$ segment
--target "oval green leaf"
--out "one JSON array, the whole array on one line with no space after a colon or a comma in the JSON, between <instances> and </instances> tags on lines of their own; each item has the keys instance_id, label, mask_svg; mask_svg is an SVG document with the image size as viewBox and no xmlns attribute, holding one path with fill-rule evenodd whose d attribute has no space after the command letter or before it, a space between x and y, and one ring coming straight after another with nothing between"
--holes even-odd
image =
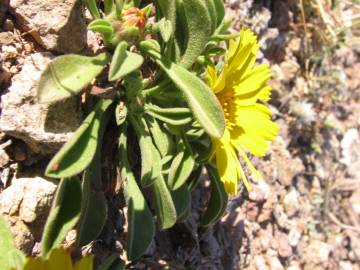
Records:
<instances>
[{"instance_id":1,"label":"oval green leaf","mask_svg":"<svg viewBox=\"0 0 360 270\"><path fill-rule=\"evenodd\" d=\"M183 222L188 216L190 212L191 208L191 196L187 184L185 184L181 186L181 187L174 191L171 191L172 199L173 199L176 210L177 216L177 222Z\"/></svg>"},{"instance_id":2,"label":"oval green leaf","mask_svg":"<svg viewBox=\"0 0 360 270\"><path fill-rule=\"evenodd\" d=\"M225 126L224 114L221 106L218 100L210 88L201 80L195 75L178 65L170 62L166 58L161 60L157 58L157 62L177 87L184 95L187 102L191 110L198 121L207 133L212 137L217 138L221 138L224 132ZM150 53L156 58L160 55Z\"/></svg>"},{"instance_id":3,"label":"oval green leaf","mask_svg":"<svg viewBox=\"0 0 360 270\"><path fill-rule=\"evenodd\" d=\"M145 199L137 184L133 174L131 171L127 156L127 141L126 134L124 132L120 135L119 142L121 160L120 161L121 175L123 182L124 195L128 209L127 215L128 221L127 250L129 259L134 260L140 257L148 248L154 236L155 228L153 218Z\"/></svg>"},{"instance_id":4,"label":"oval green leaf","mask_svg":"<svg viewBox=\"0 0 360 270\"><path fill-rule=\"evenodd\" d=\"M100 146L93 160L87 169L83 172L82 194L81 213L77 228L77 237L76 244L78 247L85 246L99 236L105 223L107 215L107 204L105 196L102 190L101 163L101 153Z\"/></svg>"},{"instance_id":5,"label":"oval green leaf","mask_svg":"<svg viewBox=\"0 0 360 270\"><path fill-rule=\"evenodd\" d=\"M85 87L89 85L94 78L99 75L110 59L110 55L105 52L94 57L90 57L72 54L60 56L54 59L43 72L40 79L37 91L38 97L40 103L53 103L70 97L79 94Z\"/></svg>"},{"instance_id":6,"label":"oval green leaf","mask_svg":"<svg viewBox=\"0 0 360 270\"><path fill-rule=\"evenodd\" d=\"M205 4L203 0L182 0L185 14L188 33L185 51L180 62L180 65L188 69L195 61L197 57L201 54L210 38L212 34L212 29L213 23L208 9Z\"/></svg>"},{"instance_id":7,"label":"oval green leaf","mask_svg":"<svg viewBox=\"0 0 360 270\"><path fill-rule=\"evenodd\" d=\"M186 181L190 175L194 167L195 163L195 162L188 148L181 147L178 153L175 157L171 165L168 178L168 184L171 189L171 190L175 190L181 187Z\"/></svg>"},{"instance_id":8,"label":"oval green leaf","mask_svg":"<svg viewBox=\"0 0 360 270\"><path fill-rule=\"evenodd\" d=\"M98 102L93 112L89 114L82 124L73 135L71 139L63 146L50 162L46 169L45 174L50 177L61 178L69 177L77 174L84 170L91 162L95 154L98 145L99 137L105 128L110 115L110 111L109 108L112 103L112 100L105 100L103 99Z\"/></svg>"},{"instance_id":9,"label":"oval green leaf","mask_svg":"<svg viewBox=\"0 0 360 270\"><path fill-rule=\"evenodd\" d=\"M53 205L46 223L41 243L41 253L42 257L46 258L51 250L60 246L66 235L76 224L80 216L82 195L81 186L80 182L77 177L75 177L62 179L58 187L53 203Z\"/></svg>"},{"instance_id":10,"label":"oval green leaf","mask_svg":"<svg viewBox=\"0 0 360 270\"><path fill-rule=\"evenodd\" d=\"M177 219L177 215L175 206L170 192L166 184L162 174L160 174L154 182L155 183L151 186L153 191L154 200L155 202L158 219L160 229L167 229L171 227L176 223Z\"/></svg>"},{"instance_id":11,"label":"oval green leaf","mask_svg":"<svg viewBox=\"0 0 360 270\"><path fill-rule=\"evenodd\" d=\"M128 46L126 42L120 42L117 46L111 62L108 77L109 81L115 81L119 80L125 76L136 70L141 67L144 60L142 56L136 53L126 51L127 47Z\"/></svg>"},{"instance_id":12,"label":"oval green leaf","mask_svg":"<svg viewBox=\"0 0 360 270\"><path fill-rule=\"evenodd\" d=\"M222 216L226 208L228 198L223 185L216 169L210 165L206 166L209 177L211 181L211 186L212 188L210 200L207 208L204 214L201 222L203 226L211 225L218 221Z\"/></svg>"}]
</instances>

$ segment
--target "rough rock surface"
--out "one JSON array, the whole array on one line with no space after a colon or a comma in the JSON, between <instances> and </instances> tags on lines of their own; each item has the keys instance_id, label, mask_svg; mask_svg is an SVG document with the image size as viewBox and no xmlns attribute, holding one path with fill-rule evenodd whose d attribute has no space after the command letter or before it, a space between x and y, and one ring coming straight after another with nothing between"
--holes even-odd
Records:
<instances>
[{"instance_id":1,"label":"rough rock surface","mask_svg":"<svg viewBox=\"0 0 360 270\"><path fill-rule=\"evenodd\" d=\"M3 191L0 195L0 212L8 221L12 232L14 236L17 247L27 253L30 253L35 242L40 240L42 230L49 212L56 189L57 185L53 182L39 177L33 178L20 178L12 180L12 185Z\"/></svg>"},{"instance_id":2,"label":"rough rock surface","mask_svg":"<svg viewBox=\"0 0 360 270\"><path fill-rule=\"evenodd\" d=\"M10 12L15 16L17 24L25 32L29 32L38 43L48 50L53 50L62 53L75 53L80 51L86 46L86 26L82 8L81 1L77 0L66 0L62 1L52 0L10 0Z\"/></svg>"},{"instance_id":3,"label":"rough rock surface","mask_svg":"<svg viewBox=\"0 0 360 270\"><path fill-rule=\"evenodd\" d=\"M0 129L9 135L21 139L36 153L48 154L56 152L61 146L65 142L69 139L72 133L79 125L81 118L81 113L76 99L72 99L52 105L38 104L36 100L36 86L40 76L41 72L52 57L50 53L36 53L25 58L24 65L21 72L13 77L11 85L6 94L1 96L1 104Z\"/></svg>"}]
</instances>

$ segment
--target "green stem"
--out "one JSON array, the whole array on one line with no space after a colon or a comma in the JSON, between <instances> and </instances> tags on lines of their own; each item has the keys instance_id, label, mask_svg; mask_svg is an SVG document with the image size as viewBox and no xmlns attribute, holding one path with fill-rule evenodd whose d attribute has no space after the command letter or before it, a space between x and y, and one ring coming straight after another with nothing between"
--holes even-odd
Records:
<instances>
[{"instance_id":1,"label":"green stem","mask_svg":"<svg viewBox=\"0 0 360 270\"><path fill-rule=\"evenodd\" d=\"M143 90L142 93L143 97L147 97L153 95L155 93L160 92L158 91L165 89L169 84L170 86L170 81L168 80L164 80L157 85L153 87Z\"/></svg>"}]
</instances>

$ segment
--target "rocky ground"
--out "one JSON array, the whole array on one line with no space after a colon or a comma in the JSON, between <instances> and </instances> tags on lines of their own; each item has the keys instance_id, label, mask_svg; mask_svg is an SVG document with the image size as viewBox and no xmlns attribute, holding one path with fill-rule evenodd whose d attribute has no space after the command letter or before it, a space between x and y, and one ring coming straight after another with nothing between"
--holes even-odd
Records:
<instances>
[{"instance_id":1,"label":"rocky ground","mask_svg":"<svg viewBox=\"0 0 360 270\"><path fill-rule=\"evenodd\" d=\"M273 72L271 109L280 128L280 133L266 158L254 161L266 181L253 184L253 191L249 193L244 191L230 201L227 213L217 225L206 228L200 227L198 221L206 200L207 181L193 193L193 210L188 220L167 231L159 232L145 257L129 265L136 269L272 269L276 270L325 269L358 270L360 263L360 78L360 45L353 42L360 31L349 26L350 18L360 10L357 2L341 1L331 11L327 1L256 0L231 0L226 2L228 18L232 18L236 29L245 26L252 28L259 36L262 51L258 62L270 62ZM41 176L49 158L69 137L82 119L82 111L77 100L71 100L60 108L36 104L35 87L41 71L54 55L72 52L88 53L96 48L97 44L93 34L86 31L86 21L76 0L56 1L32 0L6 0L0 2L0 86L1 102L0 125L0 211L9 221L18 246L29 254L36 254L43 224L57 185ZM83 251L96 253L98 261L112 251L122 252L123 237L121 233L124 221L122 212L117 210L118 198L109 198L110 217L99 240L86 247Z\"/></svg>"}]
</instances>

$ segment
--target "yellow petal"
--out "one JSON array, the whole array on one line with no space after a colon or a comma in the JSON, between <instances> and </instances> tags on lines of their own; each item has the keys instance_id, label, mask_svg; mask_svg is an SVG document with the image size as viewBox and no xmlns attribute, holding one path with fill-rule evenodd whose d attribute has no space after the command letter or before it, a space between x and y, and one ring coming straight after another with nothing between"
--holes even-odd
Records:
<instances>
[{"instance_id":1,"label":"yellow petal","mask_svg":"<svg viewBox=\"0 0 360 270\"><path fill-rule=\"evenodd\" d=\"M257 91L265 86L266 82L268 81L271 76L271 72L268 66L269 65L262 64L257 66L249 72L249 74L238 83L234 86L235 93L238 95L245 95L252 92Z\"/></svg>"},{"instance_id":2,"label":"yellow petal","mask_svg":"<svg viewBox=\"0 0 360 270\"><path fill-rule=\"evenodd\" d=\"M75 267L74 265L74 270L92 270L93 268L93 255L89 256L87 256L82 258L80 261L76 262Z\"/></svg>"}]
</instances>

